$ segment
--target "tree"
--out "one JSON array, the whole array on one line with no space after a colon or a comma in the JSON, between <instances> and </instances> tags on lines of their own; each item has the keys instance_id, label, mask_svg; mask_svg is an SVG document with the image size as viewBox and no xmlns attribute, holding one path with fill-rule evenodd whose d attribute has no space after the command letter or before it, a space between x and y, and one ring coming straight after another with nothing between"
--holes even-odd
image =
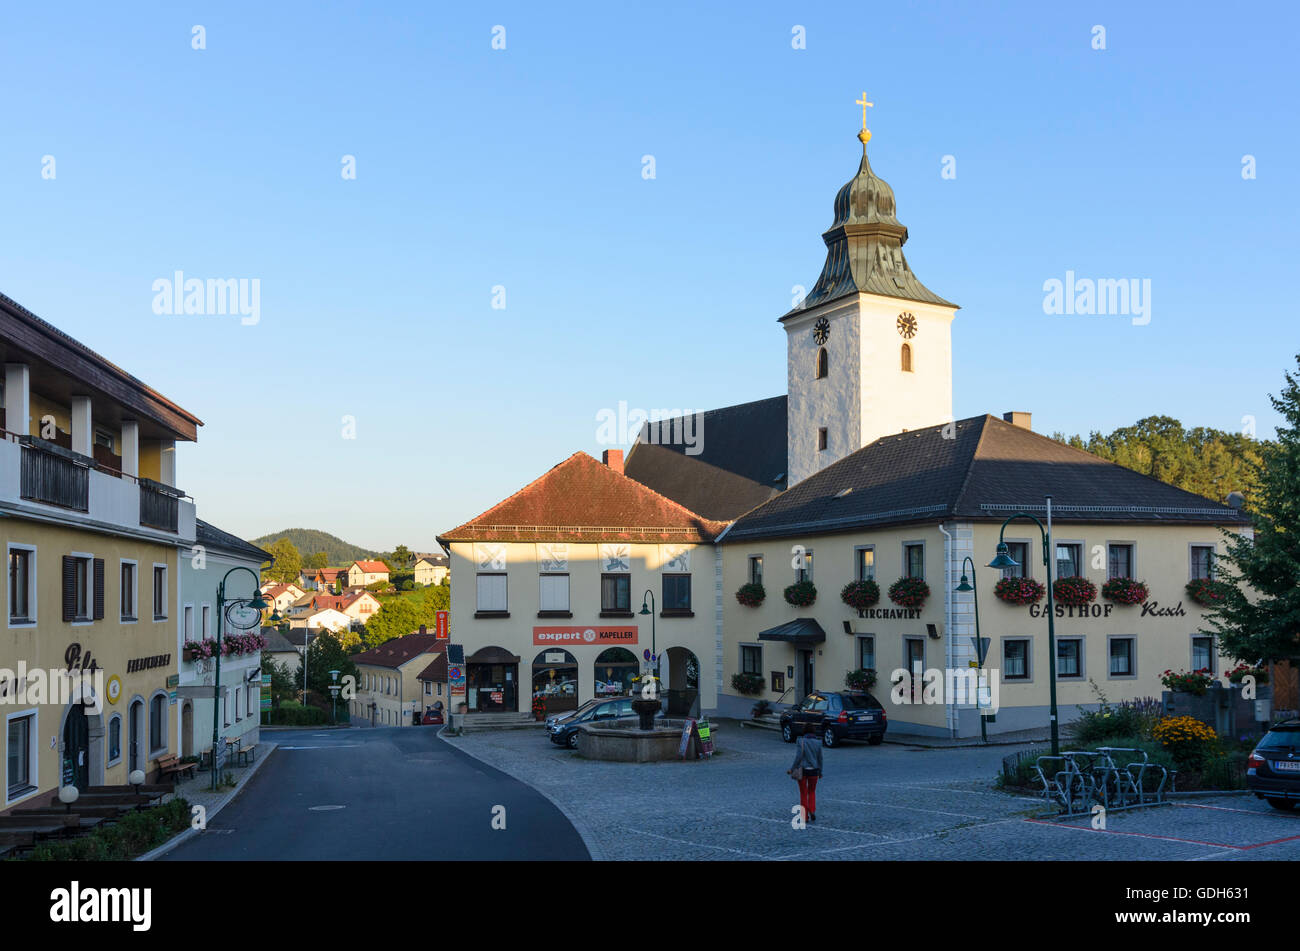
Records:
<instances>
[{"instance_id":1,"label":"tree","mask_svg":"<svg viewBox=\"0 0 1300 951\"><path fill-rule=\"evenodd\" d=\"M411 551L404 545L398 545L392 553L392 560L395 563L389 566L396 569L403 569L409 567L411 560Z\"/></svg>"},{"instance_id":2,"label":"tree","mask_svg":"<svg viewBox=\"0 0 1300 951\"><path fill-rule=\"evenodd\" d=\"M338 670L340 686L346 676L354 677L354 683L359 682L358 669L343 645L342 636L322 628L309 642L306 659L308 689L327 699L330 695L328 688L332 681L330 670ZM297 684L302 684L302 663L300 662L297 675Z\"/></svg>"},{"instance_id":3,"label":"tree","mask_svg":"<svg viewBox=\"0 0 1300 951\"><path fill-rule=\"evenodd\" d=\"M1300 659L1300 374L1284 373L1286 384L1279 397L1268 396L1275 410L1283 416L1286 425L1279 427L1277 442L1261 444L1261 462L1256 468L1257 487L1252 513L1254 539L1228 533L1220 575L1225 599L1204 617L1208 628L1202 632L1215 635L1224 651L1240 661L1251 663Z\"/></svg>"},{"instance_id":4,"label":"tree","mask_svg":"<svg viewBox=\"0 0 1300 951\"><path fill-rule=\"evenodd\" d=\"M437 611L449 609L449 588L435 586L428 586L404 595L385 599L380 610L367 621L362 639L368 649L395 638L417 631L422 623L430 631L435 629Z\"/></svg>"},{"instance_id":5,"label":"tree","mask_svg":"<svg viewBox=\"0 0 1300 951\"><path fill-rule=\"evenodd\" d=\"M306 561L306 568L314 570L328 567L328 554L323 551L317 551L308 557Z\"/></svg>"},{"instance_id":6,"label":"tree","mask_svg":"<svg viewBox=\"0 0 1300 951\"><path fill-rule=\"evenodd\" d=\"M288 582L296 580L302 569L302 558L296 546L286 538L281 538L267 546L266 550L273 556L273 563L266 573L267 579L278 582Z\"/></svg>"},{"instance_id":7,"label":"tree","mask_svg":"<svg viewBox=\"0 0 1300 951\"><path fill-rule=\"evenodd\" d=\"M272 655L263 653L262 658L262 673L271 675L271 695L273 705L278 706L281 701L292 697L297 693L292 673L287 665L276 661Z\"/></svg>"}]
</instances>

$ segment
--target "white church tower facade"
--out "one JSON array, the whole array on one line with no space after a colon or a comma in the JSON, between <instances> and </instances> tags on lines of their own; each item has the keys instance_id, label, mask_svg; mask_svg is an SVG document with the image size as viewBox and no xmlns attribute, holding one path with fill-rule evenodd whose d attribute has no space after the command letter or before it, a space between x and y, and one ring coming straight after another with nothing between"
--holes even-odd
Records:
<instances>
[{"instance_id":1,"label":"white church tower facade","mask_svg":"<svg viewBox=\"0 0 1300 951\"><path fill-rule=\"evenodd\" d=\"M866 152L869 130L859 134L864 151L858 173L835 196L835 221L823 235L828 250L821 276L801 305L782 317L788 348L787 465L790 486L881 437L952 420L951 324L958 306L929 291L912 273L901 250L909 234L896 217L893 190L873 173Z\"/></svg>"}]
</instances>

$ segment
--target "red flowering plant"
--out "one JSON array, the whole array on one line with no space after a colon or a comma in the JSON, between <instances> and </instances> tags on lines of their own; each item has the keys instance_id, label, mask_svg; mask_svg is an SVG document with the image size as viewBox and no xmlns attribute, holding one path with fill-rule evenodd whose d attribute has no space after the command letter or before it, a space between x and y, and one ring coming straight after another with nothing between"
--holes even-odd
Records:
<instances>
[{"instance_id":1,"label":"red flowering plant","mask_svg":"<svg viewBox=\"0 0 1300 951\"><path fill-rule=\"evenodd\" d=\"M901 577L892 584L888 591L889 598L895 603L903 607L913 608L920 607L930 595L929 585L923 579L908 577Z\"/></svg>"},{"instance_id":2,"label":"red flowering plant","mask_svg":"<svg viewBox=\"0 0 1300 951\"><path fill-rule=\"evenodd\" d=\"M880 596L880 588L874 580L866 579L867 580L850 581L841 591L841 600L848 606L857 610L861 611L871 607L878 603Z\"/></svg>"},{"instance_id":3,"label":"red flowering plant","mask_svg":"<svg viewBox=\"0 0 1300 951\"><path fill-rule=\"evenodd\" d=\"M1084 577L1078 576L1072 576L1057 579L1053 584L1053 595L1056 603L1069 606L1084 606L1095 601L1098 593L1096 585Z\"/></svg>"},{"instance_id":4,"label":"red flowering plant","mask_svg":"<svg viewBox=\"0 0 1300 951\"><path fill-rule=\"evenodd\" d=\"M1240 685L1245 677L1250 676L1254 678L1256 684L1268 684L1268 669L1264 667L1254 667L1245 663L1241 663L1226 674L1230 683Z\"/></svg>"},{"instance_id":5,"label":"red flowering plant","mask_svg":"<svg viewBox=\"0 0 1300 951\"><path fill-rule=\"evenodd\" d=\"M1181 670L1177 672L1167 669L1161 676L1161 683L1167 689L1174 692L1184 692L1196 695L1204 695L1209 684L1213 682L1213 678L1206 669L1189 672Z\"/></svg>"},{"instance_id":6,"label":"red flowering plant","mask_svg":"<svg viewBox=\"0 0 1300 951\"><path fill-rule=\"evenodd\" d=\"M763 584L755 582L751 582L742 585L736 592L736 599L742 606L757 607L765 600L766 593Z\"/></svg>"},{"instance_id":7,"label":"red flowering plant","mask_svg":"<svg viewBox=\"0 0 1300 951\"><path fill-rule=\"evenodd\" d=\"M1117 604L1132 605L1143 603L1149 597L1149 589L1144 582L1125 577L1119 577L1108 580L1102 587L1102 597Z\"/></svg>"},{"instance_id":8,"label":"red flowering plant","mask_svg":"<svg viewBox=\"0 0 1300 951\"><path fill-rule=\"evenodd\" d=\"M1044 585L1031 578L1023 577L1004 577L997 582L994 588L994 595L1003 601L1015 605L1026 605L1040 601L1045 596L1046 590Z\"/></svg>"},{"instance_id":9,"label":"red flowering plant","mask_svg":"<svg viewBox=\"0 0 1300 951\"><path fill-rule=\"evenodd\" d=\"M817 592L813 582L805 580L794 583L784 589L784 597L788 604L799 607L809 607L816 601Z\"/></svg>"},{"instance_id":10,"label":"red flowering plant","mask_svg":"<svg viewBox=\"0 0 1300 951\"><path fill-rule=\"evenodd\" d=\"M1212 606L1223 602L1225 595L1225 587L1222 583L1207 578L1193 579L1187 584L1185 589L1189 598L1196 603L1203 606Z\"/></svg>"},{"instance_id":11,"label":"red flowering plant","mask_svg":"<svg viewBox=\"0 0 1300 951\"><path fill-rule=\"evenodd\" d=\"M188 640L183 643L183 652L187 660L207 659L216 655L216 640L208 638L198 641Z\"/></svg>"}]
</instances>

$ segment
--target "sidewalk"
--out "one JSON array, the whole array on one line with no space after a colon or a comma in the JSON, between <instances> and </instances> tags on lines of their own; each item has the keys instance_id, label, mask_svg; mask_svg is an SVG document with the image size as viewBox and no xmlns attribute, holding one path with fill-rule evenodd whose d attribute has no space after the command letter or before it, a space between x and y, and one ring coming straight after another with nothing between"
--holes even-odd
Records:
<instances>
[{"instance_id":1,"label":"sidewalk","mask_svg":"<svg viewBox=\"0 0 1300 951\"><path fill-rule=\"evenodd\" d=\"M1050 742L1050 732L1044 728L994 734L990 735L987 744L977 737L951 738L908 734L888 730L883 742L931 749L978 747L1013 746Z\"/></svg>"}]
</instances>

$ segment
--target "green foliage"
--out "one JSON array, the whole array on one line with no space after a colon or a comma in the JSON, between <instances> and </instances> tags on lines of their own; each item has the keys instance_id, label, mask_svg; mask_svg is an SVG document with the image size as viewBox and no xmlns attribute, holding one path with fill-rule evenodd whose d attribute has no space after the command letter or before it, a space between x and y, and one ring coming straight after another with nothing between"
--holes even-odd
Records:
<instances>
[{"instance_id":1,"label":"green foliage","mask_svg":"<svg viewBox=\"0 0 1300 951\"><path fill-rule=\"evenodd\" d=\"M816 601L817 591L813 581L803 580L786 587L783 593L786 602L797 607L809 607Z\"/></svg>"},{"instance_id":2,"label":"green foliage","mask_svg":"<svg viewBox=\"0 0 1300 951\"><path fill-rule=\"evenodd\" d=\"M277 661L270 654L264 653L262 657L261 673L271 675L271 692L273 706L288 698L294 696L297 692L292 672L287 664Z\"/></svg>"},{"instance_id":3,"label":"green foliage","mask_svg":"<svg viewBox=\"0 0 1300 951\"><path fill-rule=\"evenodd\" d=\"M281 538L264 546L266 551L272 555L273 563L264 573L267 579L278 582L289 582L297 579L302 569L302 558L296 546L288 538Z\"/></svg>"},{"instance_id":4,"label":"green foliage","mask_svg":"<svg viewBox=\"0 0 1300 951\"><path fill-rule=\"evenodd\" d=\"M731 679L731 687L742 695L754 695L760 693L766 685L765 678L759 674L735 673Z\"/></svg>"},{"instance_id":5,"label":"green foliage","mask_svg":"<svg viewBox=\"0 0 1300 951\"><path fill-rule=\"evenodd\" d=\"M745 606L757 607L765 600L766 594L764 586L760 583L750 582L740 586L736 593L736 598L739 603Z\"/></svg>"},{"instance_id":6,"label":"green foliage","mask_svg":"<svg viewBox=\"0 0 1300 951\"><path fill-rule=\"evenodd\" d=\"M343 645L340 637L329 631L321 631L310 642L307 649L307 679L308 689L324 697L329 697L328 687L333 681L329 672L334 669L339 671L339 684L348 676L352 676L359 683L359 671ZM302 667L300 663L296 680L298 684L302 684Z\"/></svg>"},{"instance_id":7,"label":"green foliage","mask_svg":"<svg viewBox=\"0 0 1300 951\"><path fill-rule=\"evenodd\" d=\"M89 835L37 845L29 859L37 861L98 861L129 860L162 844L176 834L189 828L191 815L189 803L182 798L176 798L159 806L126 814L116 823L98 825Z\"/></svg>"},{"instance_id":8,"label":"green foliage","mask_svg":"<svg viewBox=\"0 0 1300 951\"><path fill-rule=\"evenodd\" d=\"M329 724L329 715L327 711L312 706L304 707L296 703L291 705L286 703L269 711L269 725L305 726L322 725Z\"/></svg>"},{"instance_id":9,"label":"green foliage","mask_svg":"<svg viewBox=\"0 0 1300 951\"><path fill-rule=\"evenodd\" d=\"M367 649L377 646L388 640L417 631L420 625L424 623L430 632L435 628L437 611L450 609L450 586L426 586L398 596L381 598L381 610L372 615L366 623L362 638L363 643Z\"/></svg>"},{"instance_id":10,"label":"green foliage","mask_svg":"<svg viewBox=\"0 0 1300 951\"><path fill-rule=\"evenodd\" d=\"M1273 408L1283 416L1276 443L1259 444L1260 463L1254 469L1257 488L1251 499L1254 541L1230 533L1225 535L1226 554L1219 560L1222 599L1205 616L1205 633L1216 636L1225 652L1237 659L1251 663L1300 659L1300 375L1287 372L1281 396L1269 398Z\"/></svg>"},{"instance_id":11,"label":"green foliage","mask_svg":"<svg viewBox=\"0 0 1300 951\"><path fill-rule=\"evenodd\" d=\"M315 570L329 567L329 558L327 552L323 551L318 551L307 557L305 567L312 570Z\"/></svg>"},{"instance_id":12,"label":"green foliage","mask_svg":"<svg viewBox=\"0 0 1300 951\"><path fill-rule=\"evenodd\" d=\"M412 554L408 547L404 545L398 545L391 554L391 562L390 567L397 569L404 569L409 567L412 561Z\"/></svg>"},{"instance_id":13,"label":"green foliage","mask_svg":"<svg viewBox=\"0 0 1300 951\"><path fill-rule=\"evenodd\" d=\"M320 567L331 565L347 565L356 560L370 559L372 553L370 549L361 548L324 531L300 528L292 528L262 536L252 540L253 544L266 548L268 543L281 538L288 538L300 551L313 552L325 552L327 556L327 564Z\"/></svg>"}]
</instances>

